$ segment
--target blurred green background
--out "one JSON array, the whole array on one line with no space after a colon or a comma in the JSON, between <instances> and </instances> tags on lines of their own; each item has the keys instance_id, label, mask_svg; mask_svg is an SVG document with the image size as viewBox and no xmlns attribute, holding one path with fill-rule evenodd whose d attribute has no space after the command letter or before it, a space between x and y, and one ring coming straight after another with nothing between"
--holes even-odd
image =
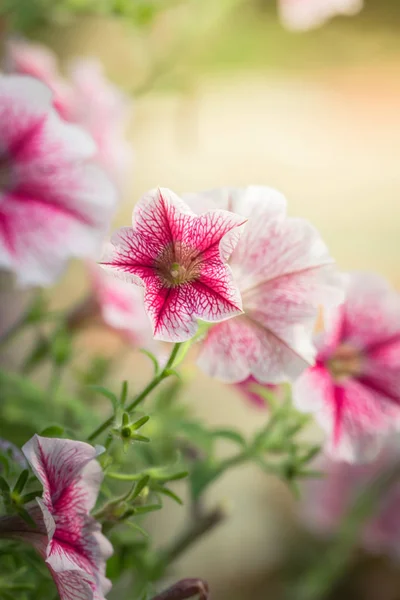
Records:
<instances>
[{"instance_id":1,"label":"blurred green background","mask_svg":"<svg viewBox=\"0 0 400 600\"><path fill-rule=\"evenodd\" d=\"M85 16L50 26L39 26L29 33L54 48L64 62L74 56L99 56L111 78L132 95L132 120L129 132L135 154L130 185L115 224L129 224L133 204L145 190L162 184L180 193L224 185L236 186L256 183L277 187L287 195L290 214L310 219L321 232L342 269L378 270L400 288L400 0L365 0L365 10L356 17L335 19L318 30L302 33L286 32L277 19L275 1L204 0L169 3L170 7L133 25L111 16ZM178 564L174 576L200 576L209 579L215 600L253 600L278 597L282 568L299 539L294 500L284 486L247 466L229 474L213 489L209 502L225 499L231 518L197 545ZM187 399L209 423L238 425L250 433L260 423L260 413L223 385L196 375L187 393ZM400 600L398 568L379 560L362 559L335 597L368 600ZM182 509L169 507L152 519L152 529L160 541L171 537L185 517ZM85 281L79 265L73 267L57 288L55 304L65 305L66 299L80 296ZM119 343L105 332L88 332L81 341L82 347L113 354ZM135 356L135 362L125 359L120 370L120 376L144 382L149 373L145 364Z\"/></svg>"}]
</instances>

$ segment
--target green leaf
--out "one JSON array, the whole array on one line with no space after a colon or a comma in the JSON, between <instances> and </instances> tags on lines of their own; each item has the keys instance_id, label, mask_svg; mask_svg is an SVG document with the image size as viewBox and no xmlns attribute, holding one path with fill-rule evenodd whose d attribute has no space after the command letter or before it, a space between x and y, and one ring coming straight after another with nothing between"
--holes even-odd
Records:
<instances>
[{"instance_id":1,"label":"green leaf","mask_svg":"<svg viewBox=\"0 0 400 600\"><path fill-rule=\"evenodd\" d=\"M150 417L151 416L143 416L143 417L139 419L135 422L130 425L132 426L130 426L132 430L137 430L140 428L149 421Z\"/></svg>"},{"instance_id":2,"label":"green leaf","mask_svg":"<svg viewBox=\"0 0 400 600\"><path fill-rule=\"evenodd\" d=\"M98 393L109 400L110 400L114 409L114 413L117 409L118 405L118 399L116 395L107 388L103 386L94 385L90 385L89 388L90 389Z\"/></svg>"},{"instance_id":3,"label":"green leaf","mask_svg":"<svg viewBox=\"0 0 400 600\"><path fill-rule=\"evenodd\" d=\"M176 494L169 489L165 487L161 486L154 486L152 489L157 492L166 496L170 498L180 505L183 505L183 500Z\"/></svg>"},{"instance_id":4,"label":"green leaf","mask_svg":"<svg viewBox=\"0 0 400 600\"><path fill-rule=\"evenodd\" d=\"M4 477L0 476L0 492L3 496L4 495L8 496L10 492L10 487L6 480L5 481Z\"/></svg>"},{"instance_id":5,"label":"green leaf","mask_svg":"<svg viewBox=\"0 0 400 600\"><path fill-rule=\"evenodd\" d=\"M42 491L40 490L36 490L34 491L33 491L23 495L21 498L21 502L24 504L26 504L34 500L38 497L41 497L42 493Z\"/></svg>"},{"instance_id":6,"label":"green leaf","mask_svg":"<svg viewBox=\"0 0 400 600\"><path fill-rule=\"evenodd\" d=\"M22 366L22 373L28 374L41 363L49 357L50 353L50 344L48 340L44 337L40 337L37 341L32 351L25 359Z\"/></svg>"},{"instance_id":7,"label":"green leaf","mask_svg":"<svg viewBox=\"0 0 400 600\"><path fill-rule=\"evenodd\" d=\"M142 528L135 523L129 520L126 520L124 524L128 525L128 526L137 531L144 537L146 538L150 538L149 534Z\"/></svg>"},{"instance_id":8,"label":"green leaf","mask_svg":"<svg viewBox=\"0 0 400 600\"><path fill-rule=\"evenodd\" d=\"M122 386L120 398L120 406L123 407L125 406L126 398L127 400L128 390L128 383L125 379L122 384Z\"/></svg>"},{"instance_id":9,"label":"green leaf","mask_svg":"<svg viewBox=\"0 0 400 600\"><path fill-rule=\"evenodd\" d=\"M64 428L61 426L55 425L47 427L39 434L43 437L55 438L62 437L64 433Z\"/></svg>"},{"instance_id":10,"label":"green leaf","mask_svg":"<svg viewBox=\"0 0 400 600\"><path fill-rule=\"evenodd\" d=\"M150 442L150 439L144 436L137 434L132 434L130 439L133 441L148 443Z\"/></svg>"},{"instance_id":11,"label":"green leaf","mask_svg":"<svg viewBox=\"0 0 400 600\"><path fill-rule=\"evenodd\" d=\"M15 484L13 489L13 493L15 493L20 494L23 490L27 482L29 475L29 470L25 468L20 474Z\"/></svg>"},{"instance_id":12,"label":"green leaf","mask_svg":"<svg viewBox=\"0 0 400 600\"><path fill-rule=\"evenodd\" d=\"M158 361L154 354L153 354L149 351L145 349L140 349L140 352L146 356L152 361L154 368L154 373L155 377L159 373L160 369Z\"/></svg>"},{"instance_id":13,"label":"green leaf","mask_svg":"<svg viewBox=\"0 0 400 600\"><path fill-rule=\"evenodd\" d=\"M213 437L218 438L222 438L233 442L244 448L247 446L246 440L243 437L238 431L234 430L226 429L222 428L220 429L216 429L211 432Z\"/></svg>"},{"instance_id":14,"label":"green leaf","mask_svg":"<svg viewBox=\"0 0 400 600\"><path fill-rule=\"evenodd\" d=\"M9 461L7 457L1 454L0 455L0 463L1 465L2 463L5 476L8 477L10 473L10 466Z\"/></svg>"},{"instance_id":15,"label":"green leaf","mask_svg":"<svg viewBox=\"0 0 400 600\"><path fill-rule=\"evenodd\" d=\"M129 495L127 499L128 500L133 500L137 498L146 487L148 484L150 480L150 476L146 474L143 478L138 481L133 490Z\"/></svg>"},{"instance_id":16,"label":"green leaf","mask_svg":"<svg viewBox=\"0 0 400 600\"><path fill-rule=\"evenodd\" d=\"M162 508L162 504L151 504L143 506L138 506L134 508L134 513L137 514L144 514L149 512L153 512L161 509Z\"/></svg>"}]
</instances>

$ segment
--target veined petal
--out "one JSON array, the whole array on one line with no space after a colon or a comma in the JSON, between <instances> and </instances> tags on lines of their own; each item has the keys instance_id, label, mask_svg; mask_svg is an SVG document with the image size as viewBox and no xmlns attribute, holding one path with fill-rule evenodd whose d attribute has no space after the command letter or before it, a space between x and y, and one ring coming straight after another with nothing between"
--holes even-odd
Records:
<instances>
[{"instance_id":1,"label":"veined petal","mask_svg":"<svg viewBox=\"0 0 400 600\"><path fill-rule=\"evenodd\" d=\"M282 331L275 331L264 328L259 321L254 320L246 314L235 319L218 324L210 330L202 345L198 361L199 367L209 375L230 383L237 383L246 379L251 376L261 383L280 383L287 381L289 377L294 379L313 362L314 352L312 345L308 341L309 335L300 323Z\"/></svg>"},{"instance_id":2,"label":"veined petal","mask_svg":"<svg viewBox=\"0 0 400 600\"><path fill-rule=\"evenodd\" d=\"M133 212L133 228L138 236L140 236L142 245L147 244L149 239L153 243L150 249L155 259L171 242L184 240L187 233L187 225L195 215L185 203L173 192L166 188L159 188L150 191L142 197L136 205Z\"/></svg>"},{"instance_id":3,"label":"veined petal","mask_svg":"<svg viewBox=\"0 0 400 600\"><path fill-rule=\"evenodd\" d=\"M344 308L342 331L342 339L367 352L374 351L377 347L400 339L400 296L383 277L372 273L354 272L351 276Z\"/></svg>"},{"instance_id":4,"label":"veined petal","mask_svg":"<svg viewBox=\"0 0 400 600\"><path fill-rule=\"evenodd\" d=\"M44 488L43 501L51 513L59 508L76 510L79 505L81 510L89 511L94 505L102 478L102 472L99 464L94 461L97 454L96 449L86 443L65 439L47 438L36 435L21 448L25 456ZM83 470L87 468L87 474L83 475Z\"/></svg>"},{"instance_id":5,"label":"veined petal","mask_svg":"<svg viewBox=\"0 0 400 600\"><path fill-rule=\"evenodd\" d=\"M243 227L247 221L247 219L229 212L215 209L207 212L194 219L191 227L186 228L186 234L184 238L184 243L188 246L196 249L199 254L201 254L205 263L209 264L216 256L221 257L223 261L227 261L235 248L243 232Z\"/></svg>"},{"instance_id":6,"label":"veined petal","mask_svg":"<svg viewBox=\"0 0 400 600\"><path fill-rule=\"evenodd\" d=\"M247 218L254 217L259 213L265 214L266 210L271 218L286 214L286 198L278 191L270 187L253 185L243 188L233 188L227 187L208 190L196 193L187 193L182 196L184 200L197 215L213 209L223 209L237 214Z\"/></svg>"},{"instance_id":7,"label":"veined petal","mask_svg":"<svg viewBox=\"0 0 400 600\"><path fill-rule=\"evenodd\" d=\"M101 265L115 272L118 276L134 283L140 282L145 289L144 300L146 310L152 322L155 339L178 342L187 340L195 334L198 319L212 322L223 320L241 313L241 296L229 268L224 262L239 240L241 227L246 219L222 210L216 210L197 216L172 191L161 189L150 192L142 198L134 210L132 229L124 228L114 236Z\"/></svg>"}]
</instances>

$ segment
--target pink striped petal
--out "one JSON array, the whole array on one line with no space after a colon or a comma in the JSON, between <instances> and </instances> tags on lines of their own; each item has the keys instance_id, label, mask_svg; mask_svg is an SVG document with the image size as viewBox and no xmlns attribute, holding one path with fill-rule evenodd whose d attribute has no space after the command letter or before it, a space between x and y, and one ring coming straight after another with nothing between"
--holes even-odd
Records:
<instances>
[{"instance_id":1,"label":"pink striped petal","mask_svg":"<svg viewBox=\"0 0 400 600\"><path fill-rule=\"evenodd\" d=\"M37 81L26 77L2 76L0 80L0 132L4 145L0 157L1 175L0 190L1 194L0 211L0 266L15 270L19 283L47 285L53 282L64 268L69 256L96 256L115 206L114 190L102 172L87 161L94 154L95 146L92 141L83 131L62 121L50 107L51 97L48 89Z\"/></svg>"},{"instance_id":2,"label":"pink striped petal","mask_svg":"<svg viewBox=\"0 0 400 600\"><path fill-rule=\"evenodd\" d=\"M89 514L96 501L103 475L100 465L94 460L97 454L96 449L85 443L69 440L45 438L36 435L23 447L23 451L33 470L43 485L43 500L37 500L42 512L41 519L34 518L40 527L42 522L47 533L48 542L47 547L38 548L45 559L54 578L62 600L77 600L83 598L102 600L110 585L104 574L106 561L112 553L112 548L108 540L102 535L100 526Z\"/></svg>"},{"instance_id":3,"label":"pink striped petal","mask_svg":"<svg viewBox=\"0 0 400 600\"><path fill-rule=\"evenodd\" d=\"M243 190L211 192L206 195L208 203L210 195L215 194L217 203L221 201L221 196L230 198L231 206L242 214L250 215L249 223L229 262L242 295L244 314L238 322L219 325L210 331L201 351L199 364L207 373L232 383L253 376L262 383L277 383L295 378L314 361L315 350L311 340L320 305L328 306L338 304L343 298L343 283L335 268L325 245L314 228L303 220L285 218L285 201L279 193L267 188L251 187Z\"/></svg>"},{"instance_id":4,"label":"pink striped petal","mask_svg":"<svg viewBox=\"0 0 400 600\"><path fill-rule=\"evenodd\" d=\"M400 341L400 296L383 277L372 273L352 272L345 303L341 336L348 343L365 350L373 350L387 342Z\"/></svg>"}]
</instances>

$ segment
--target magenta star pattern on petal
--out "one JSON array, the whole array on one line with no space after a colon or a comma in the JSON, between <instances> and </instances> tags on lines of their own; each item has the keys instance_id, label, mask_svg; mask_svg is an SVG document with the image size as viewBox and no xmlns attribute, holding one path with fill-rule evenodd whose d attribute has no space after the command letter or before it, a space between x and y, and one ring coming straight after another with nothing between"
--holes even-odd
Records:
<instances>
[{"instance_id":1,"label":"magenta star pattern on petal","mask_svg":"<svg viewBox=\"0 0 400 600\"><path fill-rule=\"evenodd\" d=\"M326 333L318 337L318 354L315 366L304 373L294 385L294 400L299 409L309 412L314 412L316 417L328 434L328 450L337 457L348 460L365 460L376 452L386 434L399 425L400 411L400 295L395 291L380 276L364 273L355 273L351 275L346 303L329 314Z\"/></svg>"},{"instance_id":2,"label":"magenta star pattern on petal","mask_svg":"<svg viewBox=\"0 0 400 600\"><path fill-rule=\"evenodd\" d=\"M247 217L249 222L229 262L242 295L244 315L217 325L210 329L200 351L199 366L210 375L230 383L237 383L252 376L261 383L279 383L295 378L314 361L315 349L311 340L320 305L338 304L343 298L342 279L338 274L326 247L316 230L305 220L286 217L286 201L281 194L269 188L253 186L243 189L224 189L184 196L196 212L211 206L222 207Z\"/></svg>"},{"instance_id":3,"label":"magenta star pattern on petal","mask_svg":"<svg viewBox=\"0 0 400 600\"><path fill-rule=\"evenodd\" d=\"M231 271L225 262L238 241L246 219L222 210L212 210L198 216L170 190L159 189L150 192L142 198L136 206L133 215L133 227L120 229L112 238L110 250L103 259L101 264L110 269L119 276L140 284L145 288L144 299L146 310L151 320L155 339L174 342L180 342L190 339L197 331L197 319L209 322L221 321L242 313L242 307L240 294L233 280Z\"/></svg>"},{"instance_id":4,"label":"magenta star pattern on petal","mask_svg":"<svg viewBox=\"0 0 400 600\"><path fill-rule=\"evenodd\" d=\"M57 278L64 268L69 257L97 257L116 204L115 191L103 172L91 162L96 150L93 142L84 131L77 127L64 122L51 107L51 91L40 82L26 76L0 76L0 266L16 273L18 282L22 285L49 285Z\"/></svg>"},{"instance_id":5,"label":"magenta star pattern on petal","mask_svg":"<svg viewBox=\"0 0 400 600\"><path fill-rule=\"evenodd\" d=\"M341 15L345 15L349 16L357 14L363 8L363 0L278 0L279 10L280 16L283 24L287 29L294 30L307 30L319 27L334 16Z\"/></svg>"},{"instance_id":6,"label":"magenta star pattern on petal","mask_svg":"<svg viewBox=\"0 0 400 600\"><path fill-rule=\"evenodd\" d=\"M33 470L43 485L43 498L37 500L38 506L33 506L28 510L39 527L35 530L21 532L19 536L32 543L44 558L51 572L57 586L61 600L103 600L112 585L105 577L105 563L112 553L112 547L101 531L100 525L89 514L96 501L103 475L101 468L96 459L96 449L86 443L63 439L46 438L35 435L22 449Z\"/></svg>"}]
</instances>

